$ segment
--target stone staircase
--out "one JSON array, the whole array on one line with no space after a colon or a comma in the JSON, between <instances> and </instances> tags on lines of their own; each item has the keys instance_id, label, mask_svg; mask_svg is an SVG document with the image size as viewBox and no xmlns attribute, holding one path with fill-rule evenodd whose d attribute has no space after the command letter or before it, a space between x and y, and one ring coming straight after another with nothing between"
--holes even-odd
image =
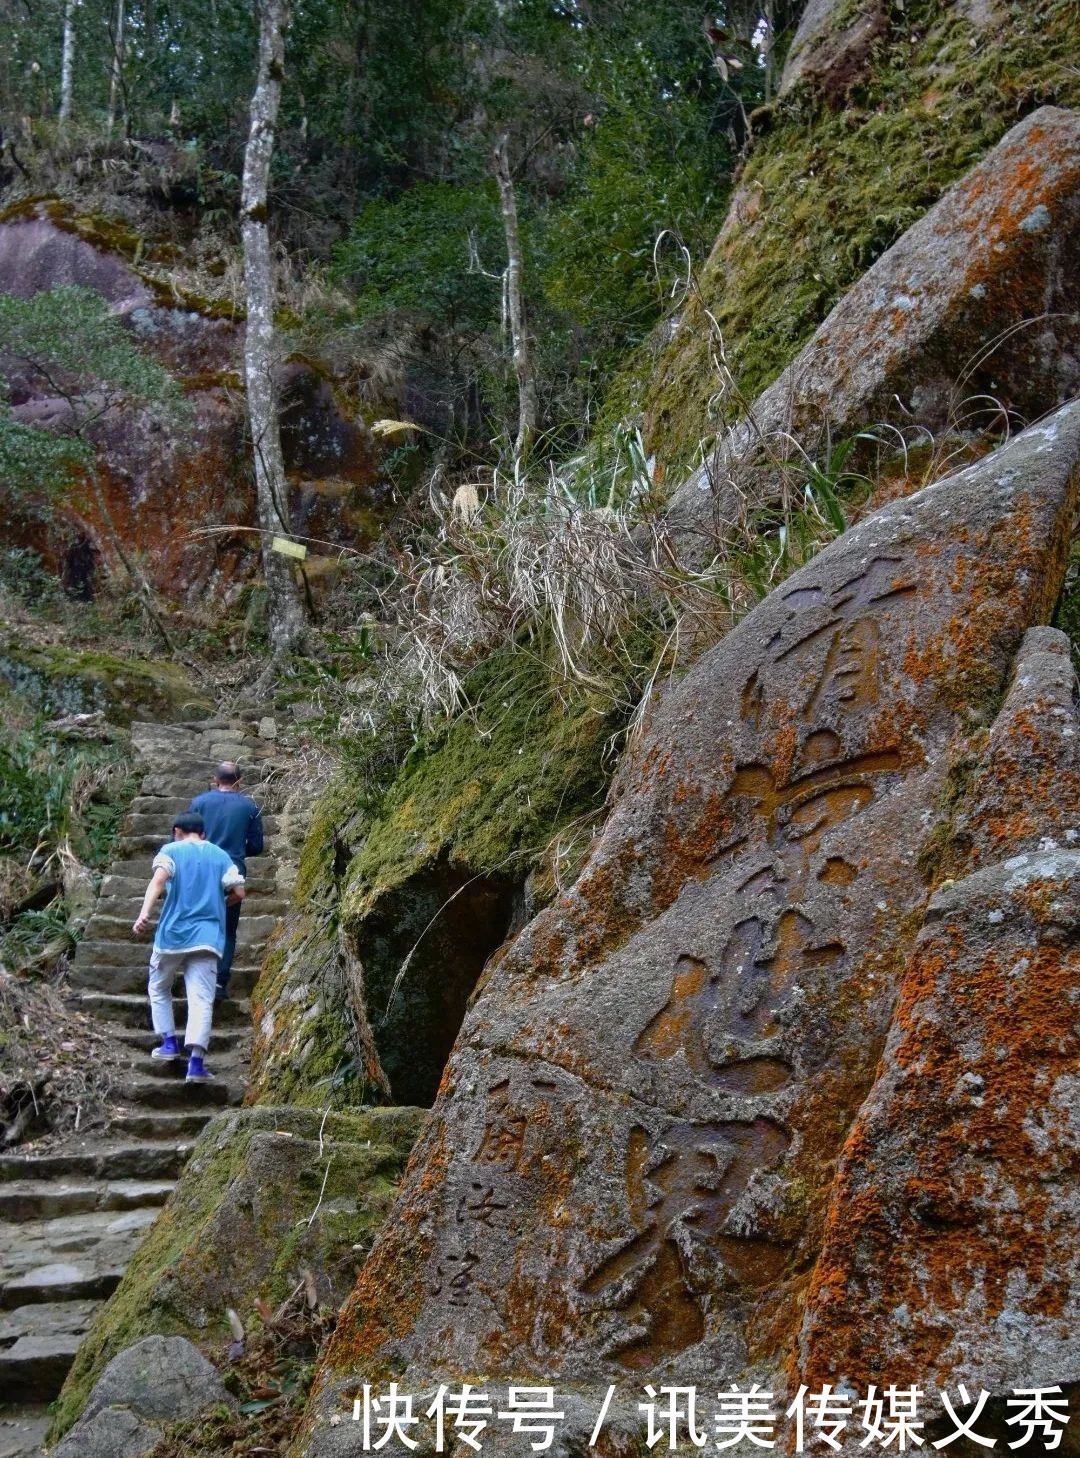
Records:
<instances>
[{"instance_id":1,"label":"stone staircase","mask_svg":"<svg viewBox=\"0 0 1080 1458\"><path fill-rule=\"evenodd\" d=\"M106 1124L61 1138L50 1137L0 1157L0 1458L37 1454L47 1418L42 1405L55 1397L94 1314L117 1285L139 1241L170 1192L199 1132L219 1106L240 1103L245 1090L251 1032L249 997L268 937L287 903L288 860L275 807L281 799L273 721L257 717L167 725L134 725L132 739L147 772L129 809L120 842L69 974L71 1012L92 1017L113 1040L125 1066ZM149 875L152 856L170 836L171 818L208 785L213 765L224 758L241 762L244 789L262 805L269 854L251 858L228 1002L218 1005L207 1063L215 1076L210 1084L186 1085L184 1063L155 1063L147 1056L157 1040L150 1029L145 977L152 937L135 940L131 930ZM187 1006L176 997L177 1027L182 1031Z\"/></svg>"}]
</instances>

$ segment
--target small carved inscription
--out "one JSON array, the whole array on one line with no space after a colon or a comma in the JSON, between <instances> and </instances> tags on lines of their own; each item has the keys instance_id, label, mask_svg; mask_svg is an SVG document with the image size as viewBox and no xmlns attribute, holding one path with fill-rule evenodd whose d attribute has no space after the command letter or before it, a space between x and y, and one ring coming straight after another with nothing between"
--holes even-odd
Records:
<instances>
[{"instance_id":1,"label":"small carved inscription","mask_svg":"<svg viewBox=\"0 0 1080 1458\"><path fill-rule=\"evenodd\" d=\"M447 1304L456 1307L468 1307L474 1293L477 1269L480 1265L480 1257L475 1251L465 1249L446 1252L438 1262L430 1287L431 1295L438 1296L445 1293Z\"/></svg>"}]
</instances>

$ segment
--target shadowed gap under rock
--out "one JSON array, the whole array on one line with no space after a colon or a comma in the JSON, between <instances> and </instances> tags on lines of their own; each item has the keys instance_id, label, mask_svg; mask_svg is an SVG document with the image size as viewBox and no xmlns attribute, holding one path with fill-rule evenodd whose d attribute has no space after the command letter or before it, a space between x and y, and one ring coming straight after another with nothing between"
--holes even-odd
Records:
<instances>
[{"instance_id":1,"label":"shadowed gap under rock","mask_svg":"<svg viewBox=\"0 0 1080 1458\"><path fill-rule=\"evenodd\" d=\"M521 890L516 880L476 875L441 864L381 900L374 914L365 919L356 936L357 951L363 966L367 1012L383 1069L389 1079L395 1103L426 1107L433 1103L444 1068L464 1018L467 1005L487 960L509 933Z\"/></svg>"}]
</instances>

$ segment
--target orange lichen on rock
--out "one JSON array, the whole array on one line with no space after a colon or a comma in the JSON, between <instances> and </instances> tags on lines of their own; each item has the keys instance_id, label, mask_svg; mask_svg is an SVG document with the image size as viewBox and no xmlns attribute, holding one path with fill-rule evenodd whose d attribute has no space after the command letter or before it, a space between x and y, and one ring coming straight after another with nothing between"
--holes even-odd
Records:
<instances>
[{"instance_id":1,"label":"orange lichen on rock","mask_svg":"<svg viewBox=\"0 0 1080 1458\"><path fill-rule=\"evenodd\" d=\"M455 1047L433 1118L439 1132L412 1163L400 1202L345 1314L315 1406L324 1412L339 1382L390 1371L417 1391L443 1380L551 1380L627 1394L645 1372L684 1384L741 1379L743 1355L781 1380L812 1276L807 1320L814 1323L825 1294L844 1300L847 1275L829 1194L841 1149L845 1223L885 1249L896 1224L874 1187L844 1179L852 1159L872 1160L875 1143L855 1120L874 1084L901 985L916 1007L966 954L959 938L905 971L906 955L927 900L919 853L946 795L956 747L1005 690L1010 664L1061 560L1057 536L1075 498L1080 406L1068 406L965 471L867 518L781 586L666 693L649 720L648 737L622 770L610 814L578 882L511 942L488 973ZM904 1207L943 1222L983 1196L966 1169L955 1188L945 1159L930 1169L896 1167ZM949 1085L927 1116L959 1126L946 1101L958 1076L933 1040L920 1033L925 1076ZM1006 1118L1037 1097L1034 1084L1013 1090ZM982 1078L1004 1046L987 1042ZM311 1458L334 1451L312 1440Z\"/></svg>"},{"instance_id":2,"label":"orange lichen on rock","mask_svg":"<svg viewBox=\"0 0 1080 1458\"><path fill-rule=\"evenodd\" d=\"M1068 641L1054 629L1034 628L1026 636L1007 697L975 766L954 829L954 859L965 879L945 883L934 899L905 970L888 1043L875 1085L845 1144L831 1199L822 1253L814 1272L800 1344L799 1379L815 1387L842 1374L862 1390L886 1374L889 1382L994 1387L1051 1383L1069 1368L1064 1343L1080 1309L1080 1280L1070 1213L1076 1172L1069 1116L1080 1067L1080 1042L1073 1003L1080 964L1080 732Z\"/></svg>"}]
</instances>

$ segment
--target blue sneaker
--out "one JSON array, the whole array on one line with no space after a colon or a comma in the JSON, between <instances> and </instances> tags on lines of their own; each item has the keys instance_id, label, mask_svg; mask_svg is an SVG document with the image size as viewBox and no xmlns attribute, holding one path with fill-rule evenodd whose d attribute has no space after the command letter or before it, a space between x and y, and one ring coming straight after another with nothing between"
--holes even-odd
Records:
<instances>
[{"instance_id":1,"label":"blue sneaker","mask_svg":"<svg viewBox=\"0 0 1080 1458\"><path fill-rule=\"evenodd\" d=\"M153 1049L150 1056L156 1060L175 1061L184 1057L183 1047L178 1036L174 1034L164 1036L161 1044Z\"/></svg>"},{"instance_id":2,"label":"blue sneaker","mask_svg":"<svg viewBox=\"0 0 1080 1458\"><path fill-rule=\"evenodd\" d=\"M213 1076L203 1063L203 1055L193 1052L189 1056L185 1082L209 1082Z\"/></svg>"}]
</instances>

